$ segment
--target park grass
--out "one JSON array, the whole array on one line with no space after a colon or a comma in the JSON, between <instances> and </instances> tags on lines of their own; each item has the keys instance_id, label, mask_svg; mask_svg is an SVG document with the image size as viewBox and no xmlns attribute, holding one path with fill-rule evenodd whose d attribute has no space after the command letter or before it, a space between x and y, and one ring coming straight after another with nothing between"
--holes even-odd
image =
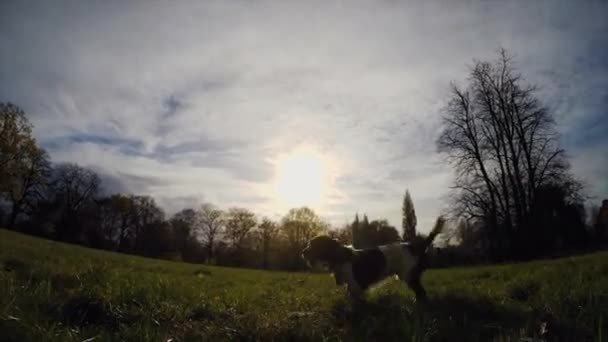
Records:
<instances>
[{"instance_id":1,"label":"park grass","mask_svg":"<svg viewBox=\"0 0 608 342\"><path fill-rule=\"evenodd\" d=\"M549 340L572 341L608 341L608 252L554 260L496 266L434 270L425 273L423 281L429 293L430 304L416 304L411 293L396 280L390 280L370 292L365 303L352 304L327 274L271 272L162 261L102 251L40 239L0 229L0 341L225 341L282 341L286 340L331 341L347 340L360 341L522 341Z\"/></svg>"}]
</instances>

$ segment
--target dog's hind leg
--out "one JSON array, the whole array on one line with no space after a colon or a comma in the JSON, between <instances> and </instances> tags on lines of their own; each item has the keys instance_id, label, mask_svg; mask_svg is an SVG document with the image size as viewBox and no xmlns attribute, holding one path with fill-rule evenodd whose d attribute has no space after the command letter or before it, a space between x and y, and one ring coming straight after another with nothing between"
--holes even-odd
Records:
<instances>
[{"instance_id":1,"label":"dog's hind leg","mask_svg":"<svg viewBox=\"0 0 608 342\"><path fill-rule=\"evenodd\" d=\"M417 301L426 301L427 295L425 290L421 283L422 267L417 267L404 274L399 274L399 278L406 283L408 287L414 291Z\"/></svg>"}]
</instances>

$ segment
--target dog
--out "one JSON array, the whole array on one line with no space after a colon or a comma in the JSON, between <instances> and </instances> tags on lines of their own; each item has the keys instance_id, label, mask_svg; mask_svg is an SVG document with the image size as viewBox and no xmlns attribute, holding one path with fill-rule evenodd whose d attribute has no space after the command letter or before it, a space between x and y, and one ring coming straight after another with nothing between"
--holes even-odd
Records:
<instances>
[{"instance_id":1,"label":"dog","mask_svg":"<svg viewBox=\"0 0 608 342\"><path fill-rule=\"evenodd\" d=\"M428 266L427 253L434 239L441 231L445 223L444 218L440 216L437 220L434 227L427 238L419 238L409 242L398 242L367 249L356 249L342 245L336 240L324 235L318 236L310 240L307 247L302 251L302 256L311 268L320 266L330 271L334 276L336 285L341 286L346 285L348 292L353 299L361 299L365 291L373 285L391 276L396 276L403 281L414 291L417 301L426 301L427 297L426 292L421 283L421 275Z\"/></svg>"}]
</instances>

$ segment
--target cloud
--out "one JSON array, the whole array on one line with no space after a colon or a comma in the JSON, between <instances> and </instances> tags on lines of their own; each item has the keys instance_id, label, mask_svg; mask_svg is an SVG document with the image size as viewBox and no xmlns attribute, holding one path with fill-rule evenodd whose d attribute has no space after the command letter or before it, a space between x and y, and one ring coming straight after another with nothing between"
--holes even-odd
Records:
<instances>
[{"instance_id":1,"label":"cloud","mask_svg":"<svg viewBox=\"0 0 608 342\"><path fill-rule=\"evenodd\" d=\"M542 86L538 94L555 111L565 147L575 152L574 171L590 180L592 187L605 195L608 161L599 157L607 140L601 133L606 112L608 24L603 18L608 9L605 2L574 3L549 1L496 3L436 2L405 3L395 2L197 2L35 2L2 2L0 13L0 97L24 107L35 125L35 135L57 161L74 161L97 168L130 191L151 194L170 211L209 200L221 206L246 206L266 215L278 214L270 192L276 156L304 144L314 146L332 161L335 184L328 205L318 211L339 225L359 211L388 218L392 224L399 225L401 197L406 187L411 190L423 231L428 228L442 207L452 172L435 152L434 143L439 127L439 115L450 81L464 82L471 60L491 58L501 45L513 52L525 78Z\"/></svg>"}]
</instances>

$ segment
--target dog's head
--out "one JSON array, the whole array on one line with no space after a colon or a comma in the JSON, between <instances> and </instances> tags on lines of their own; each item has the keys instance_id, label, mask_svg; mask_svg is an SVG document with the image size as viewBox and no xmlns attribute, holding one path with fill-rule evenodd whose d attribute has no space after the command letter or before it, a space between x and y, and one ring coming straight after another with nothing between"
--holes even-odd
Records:
<instances>
[{"instance_id":1,"label":"dog's head","mask_svg":"<svg viewBox=\"0 0 608 342\"><path fill-rule=\"evenodd\" d=\"M325 235L321 235L310 240L307 247L302 252L303 258L307 261L308 265L314 268L319 266L332 269L349 261L352 257L352 250L342 245L336 240Z\"/></svg>"}]
</instances>

